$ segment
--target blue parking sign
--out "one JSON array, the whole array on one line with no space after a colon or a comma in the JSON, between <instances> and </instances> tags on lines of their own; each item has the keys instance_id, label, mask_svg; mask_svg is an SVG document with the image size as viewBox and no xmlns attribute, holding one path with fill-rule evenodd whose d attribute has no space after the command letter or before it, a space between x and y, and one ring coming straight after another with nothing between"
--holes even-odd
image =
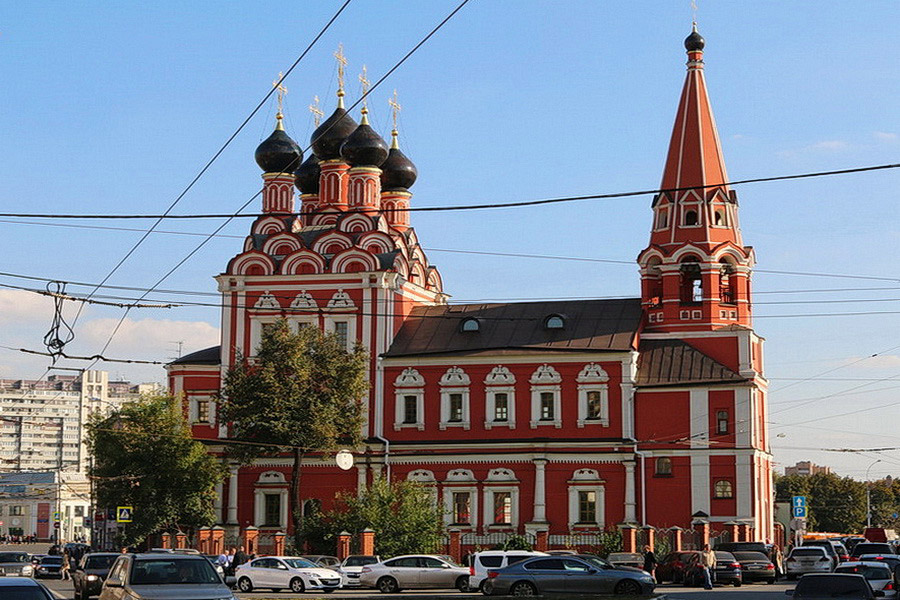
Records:
<instances>
[{"instance_id":1,"label":"blue parking sign","mask_svg":"<svg viewBox=\"0 0 900 600\"><path fill-rule=\"evenodd\" d=\"M807 508L805 505L801 506L796 506L796 505L792 507L792 516L795 518L800 518L804 519L807 518Z\"/></svg>"}]
</instances>

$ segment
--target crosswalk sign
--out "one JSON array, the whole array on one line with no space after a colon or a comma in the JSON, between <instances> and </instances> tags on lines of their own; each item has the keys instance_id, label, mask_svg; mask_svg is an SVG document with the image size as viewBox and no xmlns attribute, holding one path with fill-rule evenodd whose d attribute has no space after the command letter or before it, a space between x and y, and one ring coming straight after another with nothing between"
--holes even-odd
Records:
<instances>
[{"instance_id":1,"label":"crosswalk sign","mask_svg":"<svg viewBox=\"0 0 900 600\"><path fill-rule=\"evenodd\" d=\"M133 506L118 506L116 513L116 521L119 523L128 523L132 522L133 510Z\"/></svg>"}]
</instances>

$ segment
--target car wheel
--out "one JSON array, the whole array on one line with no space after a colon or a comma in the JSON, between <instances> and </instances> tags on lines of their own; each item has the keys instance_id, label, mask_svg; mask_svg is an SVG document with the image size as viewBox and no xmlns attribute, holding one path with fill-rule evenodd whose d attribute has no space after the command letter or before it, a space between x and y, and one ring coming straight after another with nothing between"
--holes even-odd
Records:
<instances>
[{"instance_id":1,"label":"car wheel","mask_svg":"<svg viewBox=\"0 0 900 600\"><path fill-rule=\"evenodd\" d=\"M455 586L457 590L464 593L470 591L468 583L468 576L461 576L455 581Z\"/></svg>"},{"instance_id":2,"label":"car wheel","mask_svg":"<svg viewBox=\"0 0 900 600\"><path fill-rule=\"evenodd\" d=\"M537 591L534 585L528 582L521 581L523 582L516 582L510 589L510 595L515 596L525 596L529 597L537 595Z\"/></svg>"},{"instance_id":3,"label":"car wheel","mask_svg":"<svg viewBox=\"0 0 900 600\"><path fill-rule=\"evenodd\" d=\"M383 577L378 580L376 585L380 592L388 594L391 593L396 593L400 591L399 585L395 579L391 577Z\"/></svg>"},{"instance_id":4,"label":"car wheel","mask_svg":"<svg viewBox=\"0 0 900 600\"><path fill-rule=\"evenodd\" d=\"M776 580L774 578L767 580L767 584L772 585L776 583Z\"/></svg>"},{"instance_id":5,"label":"car wheel","mask_svg":"<svg viewBox=\"0 0 900 600\"><path fill-rule=\"evenodd\" d=\"M240 591L246 593L250 592L254 589L251 581L248 577L243 577L239 579L237 586Z\"/></svg>"},{"instance_id":6,"label":"car wheel","mask_svg":"<svg viewBox=\"0 0 900 600\"><path fill-rule=\"evenodd\" d=\"M480 583L478 588L480 592L484 595L489 595L489 594L486 590L486 585L488 580L485 577Z\"/></svg>"},{"instance_id":7,"label":"car wheel","mask_svg":"<svg viewBox=\"0 0 900 600\"><path fill-rule=\"evenodd\" d=\"M304 583L302 579L298 577L291 580L289 586L292 592L297 593L302 593L305 591L305 587Z\"/></svg>"},{"instance_id":8,"label":"car wheel","mask_svg":"<svg viewBox=\"0 0 900 600\"><path fill-rule=\"evenodd\" d=\"M742 586L742 582L740 581L735 581L733 584L734 587L740 587Z\"/></svg>"},{"instance_id":9,"label":"car wheel","mask_svg":"<svg viewBox=\"0 0 900 600\"><path fill-rule=\"evenodd\" d=\"M621 581L615 586L614 593L618 595L625 595L636 596L641 594L641 587L639 583L633 580L626 579L626 580Z\"/></svg>"}]
</instances>

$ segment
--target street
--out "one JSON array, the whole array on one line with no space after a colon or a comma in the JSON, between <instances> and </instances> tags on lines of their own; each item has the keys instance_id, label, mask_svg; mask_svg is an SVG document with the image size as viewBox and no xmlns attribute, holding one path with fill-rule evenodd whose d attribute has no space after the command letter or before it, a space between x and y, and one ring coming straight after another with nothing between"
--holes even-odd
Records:
<instances>
[{"instance_id":1,"label":"street","mask_svg":"<svg viewBox=\"0 0 900 600\"><path fill-rule=\"evenodd\" d=\"M709 592L699 588L686 588L680 585L664 584L656 589L659 594L677 600L698 600L713 595L719 600L780 600L785 598L784 591L793 587L793 582L780 582L776 585L748 584L739 588L729 587L718 587ZM243 600L266 599L281 599L327 597L333 600L368 598L386 600L409 600L419 597L434 599L445 597L476 600L483 597L479 594L464 594L447 590L408 592L391 596L381 594L374 590L351 590L347 589L326 595L309 593L304 594L265 591L246 593L235 592L236 597ZM41 580L62 599L73 600L73 591L71 581L54 580Z\"/></svg>"}]
</instances>

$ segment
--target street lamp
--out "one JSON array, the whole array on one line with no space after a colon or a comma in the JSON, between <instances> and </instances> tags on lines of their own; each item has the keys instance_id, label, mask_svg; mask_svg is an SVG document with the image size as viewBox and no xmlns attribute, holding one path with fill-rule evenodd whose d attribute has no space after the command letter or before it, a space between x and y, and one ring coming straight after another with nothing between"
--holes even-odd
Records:
<instances>
[{"instance_id":1,"label":"street lamp","mask_svg":"<svg viewBox=\"0 0 900 600\"><path fill-rule=\"evenodd\" d=\"M866 473L866 491L867 513L867 528L871 527L871 486L869 476L870 469L877 464L881 462L881 459L877 459L867 468Z\"/></svg>"}]
</instances>

